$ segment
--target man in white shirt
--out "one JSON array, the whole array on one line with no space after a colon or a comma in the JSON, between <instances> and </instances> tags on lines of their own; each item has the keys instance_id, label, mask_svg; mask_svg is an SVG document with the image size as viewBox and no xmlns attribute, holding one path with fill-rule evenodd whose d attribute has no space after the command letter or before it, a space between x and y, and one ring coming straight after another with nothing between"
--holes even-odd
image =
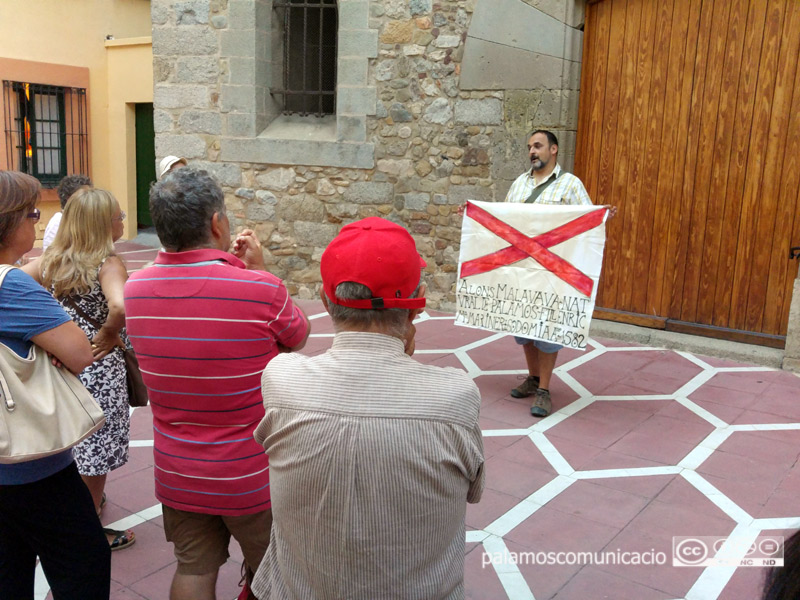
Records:
<instances>
[{"instance_id":1,"label":"man in white shirt","mask_svg":"<svg viewBox=\"0 0 800 600\"><path fill-rule=\"evenodd\" d=\"M59 198L62 211L72 194L81 188L92 185L90 178L88 176L80 174L74 174L62 178L57 189L57 194ZM47 224L43 238L43 251L53 242L59 227L62 215L60 211L53 215Z\"/></svg>"},{"instance_id":2,"label":"man in white shirt","mask_svg":"<svg viewBox=\"0 0 800 600\"><path fill-rule=\"evenodd\" d=\"M581 181L575 176L562 170L557 162L558 148L558 140L552 132L545 130L536 130L530 134L527 144L531 168L516 179L509 190L505 201L543 204L578 205L591 205L592 203ZM561 345L539 340L534 340L515 336L515 341L523 347L529 373L524 382L510 392L511 396L518 398L534 396L530 411L534 417L544 417L549 415L552 409L549 388L550 381ZM607 205L611 216L616 215L616 207Z\"/></svg>"}]
</instances>

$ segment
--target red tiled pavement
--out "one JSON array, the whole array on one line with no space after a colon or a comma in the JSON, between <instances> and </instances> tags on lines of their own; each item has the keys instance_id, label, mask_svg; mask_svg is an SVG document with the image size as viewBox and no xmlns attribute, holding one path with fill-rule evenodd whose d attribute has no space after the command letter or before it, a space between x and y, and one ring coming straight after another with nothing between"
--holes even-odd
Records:
<instances>
[{"instance_id":1,"label":"red tiled pavement","mask_svg":"<svg viewBox=\"0 0 800 600\"><path fill-rule=\"evenodd\" d=\"M468 369L481 391L487 485L481 503L468 506L465 569L467 599L660 600L689 597L703 600L757 598L764 571L757 568L721 569L672 567L672 536L725 536L738 527L756 533L787 535L800 525L800 379L787 373L706 357L691 357L676 351L653 349L614 340L590 341L594 358L577 366L570 363L587 355L576 351L561 352L551 387L555 414L539 422L529 415L527 400L516 400L507 395L525 369L521 352L512 340L484 331L455 327L450 315L431 311L417 324L417 359L425 363ZM112 598L116 600L164 600L176 565L153 494L151 412L144 407L133 412L130 463L110 475L103 523L134 528L138 543L112 557ZM666 565L573 564L533 564L524 555L539 552L662 552ZM332 328L318 301L299 301L312 318L313 335L303 353L323 353L331 343ZM241 553L232 542L231 557L221 570L217 588L220 600L237 596ZM125 242L117 246L133 271L153 258L154 252ZM518 563L489 564L486 559L496 551L517 554ZM701 443L713 449L709 457L694 458ZM685 401L671 397L679 389ZM747 430L766 423L766 430ZM604 396L598 402L585 393ZM721 429L731 435L717 438ZM708 368L714 375L704 380Z\"/></svg>"}]
</instances>

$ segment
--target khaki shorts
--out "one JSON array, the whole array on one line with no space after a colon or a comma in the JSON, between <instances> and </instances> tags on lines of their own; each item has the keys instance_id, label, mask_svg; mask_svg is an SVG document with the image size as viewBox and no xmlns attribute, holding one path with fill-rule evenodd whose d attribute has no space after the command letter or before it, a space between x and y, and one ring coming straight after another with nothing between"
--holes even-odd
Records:
<instances>
[{"instance_id":1,"label":"khaki shorts","mask_svg":"<svg viewBox=\"0 0 800 600\"><path fill-rule=\"evenodd\" d=\"M249 582L261 561L269 544L272 521L271 509L253 514L240 516L226 516L189 512L163 505L163 519L166 539L174 544L174 553L178 561L177 572L186 575L203 575L216 572L229 558L228 548L231 536L239 543L243 554Z\"/></svg>"}]
</instances>

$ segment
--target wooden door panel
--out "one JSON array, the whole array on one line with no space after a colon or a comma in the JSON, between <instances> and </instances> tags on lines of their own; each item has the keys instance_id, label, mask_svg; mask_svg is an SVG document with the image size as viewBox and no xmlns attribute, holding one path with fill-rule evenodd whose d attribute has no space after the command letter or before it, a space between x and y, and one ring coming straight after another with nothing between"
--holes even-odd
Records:
<instances>
[{"instance_id":1,"label":"wooden door panel","mask_svg":"<svg viewBox=\"0 0 800 600\"><path fill-rule=\"evenodd\" d=\"M634 76L634 100L630 152L630 167L627 187L628 189L629 223L645 223L648 215L647 203L642 197L642 192L646 185L646 152L651 90L653 75L654 47L657 11L659 3L643 1L642 12ZM645 286L649 269L649 255L637 251L651 232L637 226L626 229L625 233L629 233L629 243L623 245L632 249L626 267L618 305L629 311L641 312L635 303L635 290Z\"/></svg>"},{"instance_id":2,"label":"wooden door panel","mask_svg":"<svg viewBox=\"0 0 800 600\"><path fill-rule=\"evenodd\" d=\"M748 171L753 170L753 165L758 164L757 172L749 179L750 185L746 187L746 198L753 210L751 226L755 235L748 239L751 252L748 262L749 276L741 287L743 293L741 297L738 329L761 331L767 282L771 244L765 242L773 239L776 200L774 196L777 192L775 185L776 167L775 163L782 154L778 154L779 138L778 126L781 119L777 111L773 111L773 101L775 97L784 19L788 3L783 0L771 0L768 10L759 75L759 83L756 94L756 120L753 133L759 137L758 145L761 150L755 161L749 161Z\"/></svg>"},{"instance_id":3,"label":"wooden door panel","mask_svg":"<svg viewBox=\"0 0 800 600\"><path fill-rule=\"evenodd\" d=\"M599 204L610 203L615 196L614 179L615 152L618 126L620 117L620 84L622 76L622 59L624 55L624 36L620 32L624 32L627 9L627 0L615 0L610 6L610 30L615 32L614 36L610 37L608 51L608 61L606 93L604 98L597 98L597 102L604 106L602 135L594 148L587 149L586 156L599 155L599 164L596 187ZM619 271L621 240L621 218L616 218L609 225L605 254L608 258L606 263L610 272L609 281L616 280ZM598 296L604 305L614 306L612 284L599 287Z\"/></svg>"},{"instance_id":4,"label":"wooden door panel","mask_svg":"<svg viewBox=\"0 0 800 600\"><path fill-rule=\"evenodd\" d=\"M754 109L755 87L758 71L758 61L752 59L760 54L761 44L766 16L767 0L750 0L742 52L742 57L751 57L751 59L740 63L738 90L736 102L733 139L728 174L728 184L726 192L725 211L723 219L719 261L712 325L720 327L731 327L731 314L732 296L742 213L742 196L747 166L747 153L742 140L750 140ZM746 230L742 230L742 235L746 234Z\"/></svg>"},{"instance_id":5,"label":"wooden door panel","mask_svg":"<svg viewBox=\"0 0 800 600\"><path fill-rule=\"evenodd\" d=\"M672 29L671 17L673 13L674 1L666 0L657 4L657 9L654 13L655 22L652 34L654 40L652 77L649 91L649 106L644 125L646 136L642 174L642 186L638 193L641 200L641 222L645 225L638 229L633 278L634 284L631 304L633 312L644 314L655 314L655 308L648 304L648 292L652 284L663 276L663 264L657 265L651 250L656 244L660 245L663 240L658 234L660 230L655 227L657 211L659 206L658 193L659 173L665 170L663 159L669 160L669 150L662 145L666 96L666 87L670 53L663 50L669 48ZM656 190L655 201L648 201L646 190Z\"/></svg>"},{"instance_id":6,"label":"wooden door panel","mask_svg":"<svg viewBox=\"0 0 800 600\"><path fill-rule=\"evenodd\" d=\"M608 296L605 301L618 307L620 301L621 289L625 284L626 272L628 268L630 250L627 244L629 234L630 204L628 200L628 185L630 138L633 115L633 102L635 90L635 52L638 42L638 36L641 20L641 0L629 0L625 14L625 26L623 40L619 86L619 121L617 127L616 143L613 148L613 170L612 197L621 201L617 225L619 229L615 236L614 244L617 261L615 279L610 281L606 291Z\"/></svg>"},{"instance_id":7,"label":"wooden door panel","mask_svg":"<svg viewBox=\"0 0 800 600\"><path fill-rule=\"evenodd\" d=\"M616 317L629 313L646 318L715 327L722 331L743 330L773 337L785 334L796 264L788 262L788 247L800 244L800 170L788 166L800 150L800 35L800 2L789 0L600 0L587 7L576 169L596 204L616 204L619 215L609 222L603 275L596 302Z\"/></svg>"},{"instance_id":8,"label":"wooden door panel","mask_svg":"<svg viewBox=\"0 0 800 600\"><path fill-rule=\"evenodd\" d=\"M784 23L775 93L773 99L772 120L770 134L770 149L775 151L773 161L768 154L768 170L764 177L769 177L769 209L775 213L771 247L766 248L769 252L760 265L766 269L763 318L759 329L767 333L778 333L783 315L778 311L782 306L782 290L786 283L787 269L783 268L786 264L790 246L791 218L796 209L793 188L784 185L792 179L797 168L798 154L788 155L788 151L797 150L796 140L789 136L792 113L792 100L797 88L798 61L800 54L800 2L793 2L788 5Z\"/></svg>"},{"instance_id":9,"label":"wooden door panel","mask_svg":"<svg viewBox=\"0 0 800 600\"><path fill-rule=\"evenodd\" d=\"M698 265L695 306L697 310L690 321L710 324L713 319L713 304L716 292L721 234L732 142L733 120L742 44L747 7L747 0L735 0L727 5L724 14L715 15L714 23L725 24L725 28L715 26L712 62L723 65L721 69L715 69L715 90L714 101L706 103L704 121L709 118L709 123L703 129L710 134L707 144L709 150L700 157L701 164L708 164L703 175L709 177L702 183L708 187L702 192L707 199L706 205L704 222L696 222L694 227L704 230L704 241L696 250L702 258ZM716 3L717 8L723 3ZM713 133L709 132L713 125Z\"/></svg>"},{"instance_id":10,"label":"wooden door panel","mask_svg":"<svg viewBox=\"0 0 800 600\"><path fill-rule=\"evenodd\" d=\"M653 243L651 252L652 272L659 276L651 278L648 287L647 314L667 315L669 282L673 281L680 203L672 200L678 196L683 180L683 170L674 168L674 150L664 143L664 164L660 170L655 203L657 212L654 227ZM667 84L665 92L665 110L662 140L671 138L677 141L685 136L688 122L688 102L684 102L685 90L691 90L691 75L685 67L692 40L696 38L696 30L692 26L691 14L699 14L700 3L675 0L672 15L672 30L669 48L669 62Z\"/></svg>"}]
</instances>

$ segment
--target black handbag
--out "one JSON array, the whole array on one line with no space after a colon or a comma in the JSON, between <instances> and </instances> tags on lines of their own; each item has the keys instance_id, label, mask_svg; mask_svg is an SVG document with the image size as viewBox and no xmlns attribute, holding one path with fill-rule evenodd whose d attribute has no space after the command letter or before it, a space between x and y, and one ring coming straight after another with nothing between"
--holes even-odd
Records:
<instances>
[{"instance_id":1,"label":"black handbag","mask_svg":"<svg viewBox=\"0 0 800 600\"><path fill-rule=\"evenodd\" d=\"M132 407L142 407L147 406L148 402L147 388L144 383L139 366L138 359L133 348L126 348L122 350L126 368L126 375L129 404Z\"/></svg>"}]
</instances>

